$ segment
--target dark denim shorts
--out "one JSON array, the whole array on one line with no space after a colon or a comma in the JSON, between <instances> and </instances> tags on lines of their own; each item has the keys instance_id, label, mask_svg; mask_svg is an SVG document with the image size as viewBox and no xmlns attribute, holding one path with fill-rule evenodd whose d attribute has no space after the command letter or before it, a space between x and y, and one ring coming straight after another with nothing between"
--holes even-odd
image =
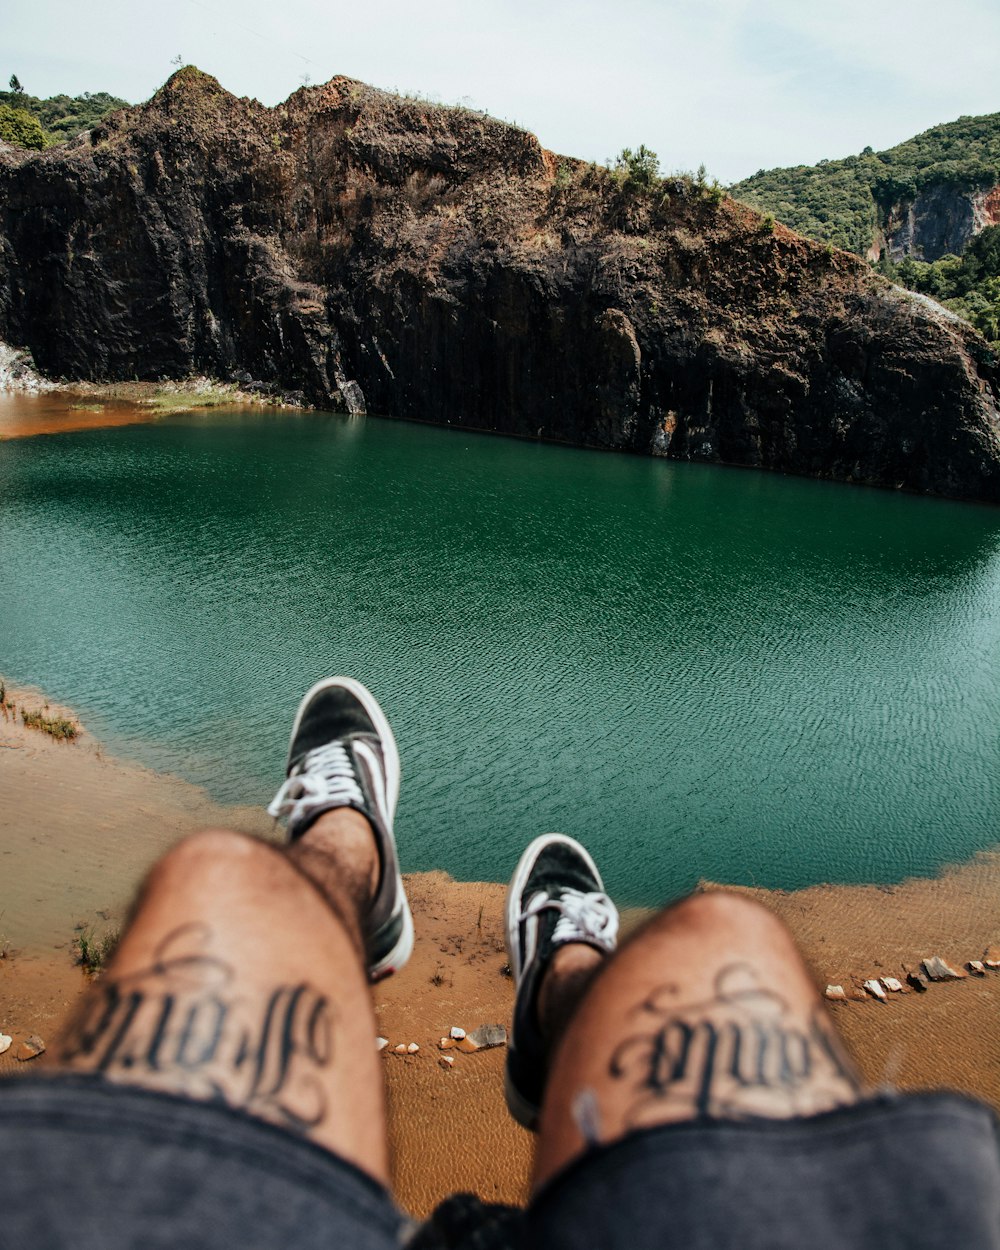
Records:
<instances>
[{"instance_id":1,"label":"dark denim shorts","mask_svg":"<svg viewBox=\"0 0 1000 1250\"><path fill-rule=\"evenodd\" d=\"M551 1182L524 1215L483 1208L480 1229L474 1207L462 1206L462 1229L434 1220L416 1237L423 1246L530 1246L587 1250L721 1250L897 1250L1000 1250L1000 1160L996 1121L989 1109L953 1094L881 1097L852 1108L801 1120L678 1125L642 1131L608 1147L596 1147ZM381 1186L350 1164L294 1135L223 1107L105 1083L96 1077L15 1077L0 1082L0 1249L122 1250L126 1247L260 1250L390 1250L405 1243L414 1231Z\"/></svg>"}]
</instances>

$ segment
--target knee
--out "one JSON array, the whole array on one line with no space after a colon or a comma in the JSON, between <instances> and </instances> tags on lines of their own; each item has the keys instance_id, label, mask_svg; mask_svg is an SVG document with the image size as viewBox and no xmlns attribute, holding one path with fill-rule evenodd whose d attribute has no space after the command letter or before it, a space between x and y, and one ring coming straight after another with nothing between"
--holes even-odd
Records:
<instances>
[{"instance_id":1,"label":"knee","mask_svg":"<svg viewBox=\"0 0 1000 1250\"><path fill-rule=\"evenodd\" d=\"M734 935L787 934L784 924L765 906L745 894L720 890L710 890L690 895L661 914L658 920L674 927L678 926L698 932L717 936L724 933Z\"/></svg>"},{"instance_id":2,"label":"knee","mask_svg":"<svg viewBox=\"0 0 1000 1250\"><path fill-rule=\"evenodd\" d=\"M271 872L274 860L281 857L276 849L250 836L224 828L210 828L185 837L161 857L150 874L150 882L179 879L188 882L203 882L221 877L234 885L248 876L257 876L263 870Z\"/></svg>"}]
</instances>

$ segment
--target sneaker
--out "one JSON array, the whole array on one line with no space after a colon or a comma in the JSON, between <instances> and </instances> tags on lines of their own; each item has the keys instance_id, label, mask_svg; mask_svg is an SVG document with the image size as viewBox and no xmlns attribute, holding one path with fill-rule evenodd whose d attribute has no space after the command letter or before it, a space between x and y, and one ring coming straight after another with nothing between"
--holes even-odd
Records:
<instances>
[{"instance_id":1,"label":"sneaker","mask_svg":"<svg viewBox=\"0 0 1000 1250\"><path fill-rule=\"evenodd\" d=\"M413 924L399 868L392 824L401 780L398 751L389 723L374 697L361 683L348 678L334 677L321 680L307 692L300 704L291 733L285 781L267 810L275 819L286 818L290 842L297 840L324 811L350 806L366 817L374 833L380 861L380 879L367 920L368 976L373 983L404 967L413 949Z\"/></svg>"},{"instance_id":2,"label":"sneaker","mask_svg":"<svg viewBox=\"0 0 1000 1250\"><path fill-rule=\"evenodd\" d=\"M542 980L557 947L572 942L583 942L609 955L617 947L618 911L603 890L603 882L591 857L578 842L562 834L550 833L535 839L522 855L508 889L505 914L505 937L515 988L515 1005L505 1073L505 1092L508 1109L517 1121L532 1131L536 1130L547 1076L548 1045L541 1032L537 1014L537 1001Z\"/></svg>"}]
</instances>

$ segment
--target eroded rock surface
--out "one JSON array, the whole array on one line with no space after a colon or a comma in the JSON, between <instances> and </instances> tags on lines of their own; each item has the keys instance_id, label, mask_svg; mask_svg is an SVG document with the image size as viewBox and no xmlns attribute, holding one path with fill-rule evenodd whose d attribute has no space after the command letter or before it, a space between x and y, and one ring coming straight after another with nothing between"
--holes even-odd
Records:
<instances>
[{"instance_id":1,"label":"eroded rock surface","mask_svg":"<svg viewBox=\"0 0 1000 1250\"><path fill-rule=\"evenodd\" d=\"M30 350L43 373L73 379L174 378L203 373L304 396L315 404L686 459L717 461L983 500L1000 501L999 367L991 349L969 329L904 296L853 257L810 243L740 205L677 179L655 195L630 189L605 171L546 153L531 134L476 113L390 96L343 77L299 92L274 110L227 94L213 78L181 70L147 105L116 114L70 143L39 154L0 149L0 338Z\"/></svg>"}]
</instances>

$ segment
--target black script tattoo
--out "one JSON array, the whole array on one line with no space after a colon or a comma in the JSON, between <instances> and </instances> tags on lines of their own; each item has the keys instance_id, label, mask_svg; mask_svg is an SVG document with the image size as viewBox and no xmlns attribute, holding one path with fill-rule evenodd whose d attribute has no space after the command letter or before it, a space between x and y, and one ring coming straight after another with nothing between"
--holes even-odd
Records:
<instances>
[{"instance_id":1,"label":"black script tattoo","mask_svg":"<svg viewBox=\"0 0 1000 1250\"><path fill-rule=\"evenodd\" d=\"M328 999L307 983L277 986L261 995L241 996L236 993L236 973L229 964L207 952L213 938L207 926L192 924L176 928L157 946L152 963L144 969L96 984L62 1047L62 1059L66 1065L241 1108L299 1131L315 1128L326 1116L327 1103L317 1072L332 1060L334 1010Z\"/></svg>"},{"instance_id":2,"label":"black script tattoo","mask_svg":"<svg viewBox=\"0 0 1000 1250\"><path fill-rule=\"evenodd\" d=\"M631 1128L676 1117L709 1120L810 1114L857 1100L858 1083L829 1021L818 1004L805 1015L794 1016L779 993L762 986L749 964L731 964L715 977L712 997L693 1004L677 1004L677 987L665 984L629 1013L642 1017L644 1027L618 1045L610 1059L610 1075L633 1086L637 1095L625 1118Z\"/></svg>"}]
</instances>

